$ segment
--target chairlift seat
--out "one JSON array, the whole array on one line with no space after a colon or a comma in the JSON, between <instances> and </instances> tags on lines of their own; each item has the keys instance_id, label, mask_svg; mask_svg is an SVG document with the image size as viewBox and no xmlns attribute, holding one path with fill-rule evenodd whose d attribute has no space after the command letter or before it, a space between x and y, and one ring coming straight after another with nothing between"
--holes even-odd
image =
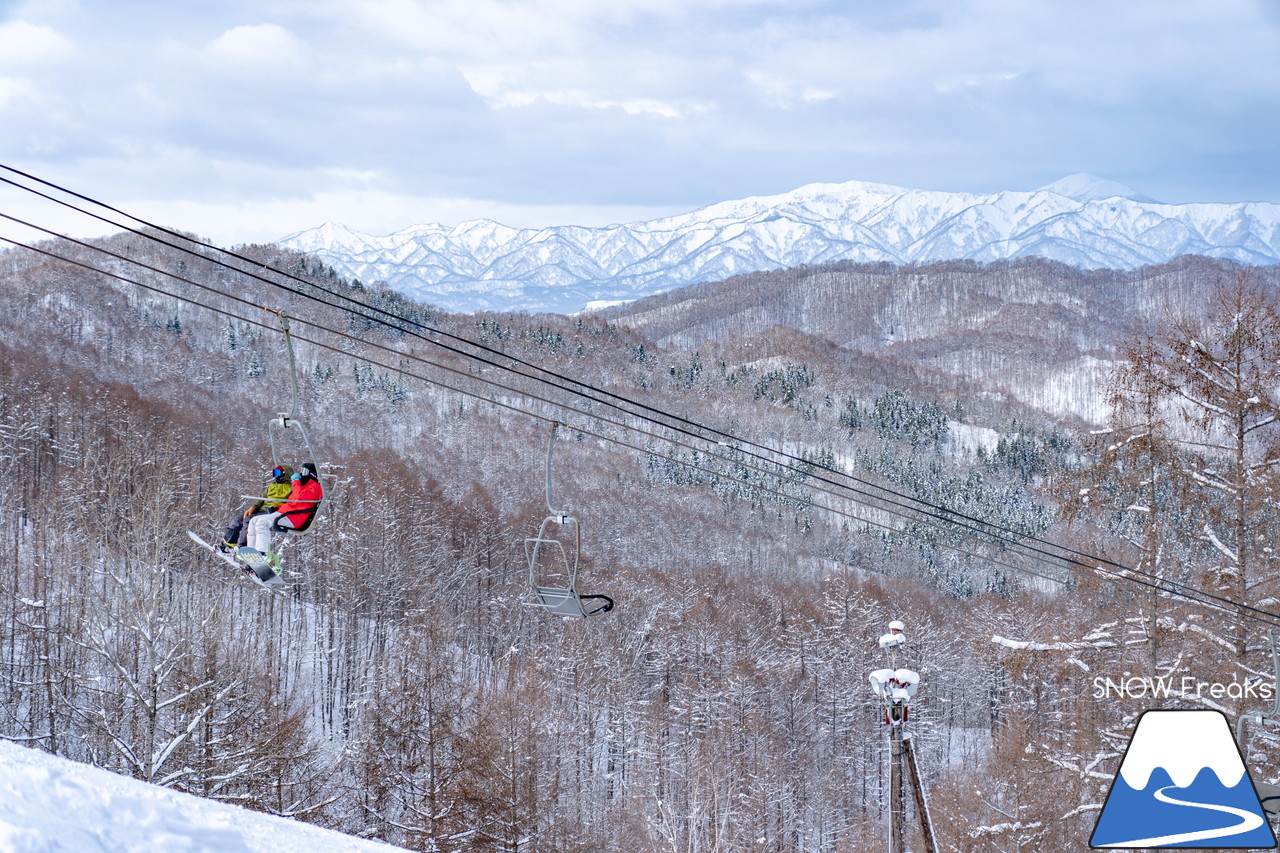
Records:
<instances>
[{"instance_id":1,"label":"chairlift seat","mask_svg":"<svg viewBox=\"0 0 1280 853\"><path fill-rule=\"evenodd\" d=\"M318 514L318 507L311 512L300 526L295 527L281 525L278 518L272 526L272 531L298 535L304 534L311 526Z\"/></svg>"},{"instance_id":2,"label":"chairlift seat","mask_svg":"<svg viewBox=\"0 0 1280 853\"><path fill-rule=\"evenodd\" d=\"M552 614L570 617L584 618L609 611L613 608L614 602L610 597L603 595L582 595L571 589L534 585L534 593L538 603L534 606L541 606Z\"/></svg>"},{"instance_id":3,"label":"chairlift seat","mask_svg":"<svg viewBox=\"0 0 1280 853\"><path fill-rule=\"evenodd\" d=\"M308 516L304 523L297 527L288 527L280 525L278 520L272 524L271 531L295 534L301 534L307 532L314 522L319 513L320 508L328 498L326 496L315 502L317 506ZM241 495L242 499L259 501L263 499L261 495ZM286 498L279 501L280 504L286 503L290 500ZM264 510L264 512L273 512L277 510Z\"/></svg>"}]
</instances>

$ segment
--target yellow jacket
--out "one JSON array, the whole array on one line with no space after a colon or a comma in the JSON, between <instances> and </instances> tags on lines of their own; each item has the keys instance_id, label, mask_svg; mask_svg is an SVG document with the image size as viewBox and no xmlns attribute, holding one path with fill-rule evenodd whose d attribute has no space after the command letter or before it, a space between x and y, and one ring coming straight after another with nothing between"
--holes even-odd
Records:
<instances>
[{"instance_id":1,"label":"yellow jacket","mask_svg":"<svg viewBox=\"0 0 1280 853\"><path fill-rule=\"evenodd\" d=\"M274 481L267 486L265 494L266 500L262 503L263 508L269 511L273 510L283 503L291 495L291 484L287 481L282 483Z\"/></svg>"}]
</instances>

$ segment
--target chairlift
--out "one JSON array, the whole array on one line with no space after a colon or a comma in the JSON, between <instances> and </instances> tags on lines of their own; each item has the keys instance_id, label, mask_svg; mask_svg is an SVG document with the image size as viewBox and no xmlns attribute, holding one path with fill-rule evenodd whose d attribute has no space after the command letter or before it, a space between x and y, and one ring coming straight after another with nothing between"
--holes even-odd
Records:
<instances>
[{"instance_id":1,"label":"chairlift","mask_svg":"<svg viewBox=\"0 0 1280 853\"><path fill-rule=\"evenodd\" d=\"M1269 713L1254 712L1240 715L1236 726L1236 739L1246 766L1248 765L1251 743L1252 739L1246 740L1244 736L1245 722L1251 721L1261 726L1280 726L1280 651L1277 647L1275 632L1269 630L1269 640L1272 654L1273 672L1276 677L1277 692L1274 698L1272 709ZM1254 782L1261 806L1270 817L1280 816L1280 786L1266 783Z\"/></svg>"},{"instance_id":2,"label":"chairlift","mask_svg":"<svg viewBox=\"0 0 1280 853\"><path fill-rule=\"evenodd\" d=\"M611 597L599 594L581 594L577 592L576 582L581 553L581 523L564 511L555 509L552 499L551 466L556 432L559 425L553 421L551 425L546 458L546 501L549 514L542 522L536 536L523 540L529 568L529 583L535 602L525 602L531 606L539 606L556 615L583 618L608 612L615 606ZM545 552L551 555L547 559L556 566L564 566L559 576L563 585L556 585L546 576L540 577L539 561ZM552 529L565 529L572 527L572 558L561 539L550 536Z\"/></svg>"},{"instance_id":3,"label":"chairlift","mask_svg":"<svg viewBox=\"0 0 1280 853\"><path fill-rule=\"evenodd\" d=\"M298 389L295 358L287 315L282 311L275 311L281 324L289 365L291 400L289 411L280 413L268 422L268 435L271 447L273 466L282 467L277 430L282 433L290 428L296 428L309 460L309 464L318 483L322 473L309 434L304 424L296 419L298 404ZM225 548L213 546L192 531L187 531L193 541L232 563L241 562L265 585L273 587L279 585L279 561L250 548L238 548L233 555L225 552ZM321 497L316 500L289 498L282 502L315 504L306 521L297 527L280 526L278 517L270 528L270 534L281 533L290 534L284 541L285 546L293 537L303 535L312 527L327 496L321 487ZM264 495L241 495L242 499L256 502L264 500ZM276 549L275 556L279 554L281 549Z\"/></svg>"},{"instance_id":4,"label":"chairlift","mask_svg":"<svg viewBox=\"0 0 1280 853\"><path fill-rule=\"evenodd\" d=\"M298 388L295 358L287 315L282 311L278 311L288 359L291 393L291 403L289 411L280 413L268 422L268 433L272 454L273 466L280 467L282 463L278 439L290 428L297 429L317 479L320 480L322 470L318 462L307 430L304 424L296 418L298 406ZM327 492L320 500L314 501L316 508L302 525L296 528L274 524L271 529L273 533L285 533L296 537L306 533L313 525L327 496ZM262 496L244 495L245 499L260 500ZM307 503L312 501L293 500L294 503Z\"/></svg>"}]
</instances>

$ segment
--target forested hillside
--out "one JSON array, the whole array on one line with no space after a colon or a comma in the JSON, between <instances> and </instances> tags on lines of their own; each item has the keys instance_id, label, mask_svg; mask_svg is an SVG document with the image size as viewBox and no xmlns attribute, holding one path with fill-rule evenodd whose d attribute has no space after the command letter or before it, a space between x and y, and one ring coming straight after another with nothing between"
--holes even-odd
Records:
<instances>
[{"instance_id":1,"label":"forested hillside","mask_svg":"<svg viewBox=\"0 0 1280 853\"><path fill-rule=\"evenodd\" d=\"M967 260L912 266L840 263L752 274L676 290L612 309L604 315L664 344L694 349L711 342L765 333L777 325L801 329L900 369L928 370L938 393L972 394L975 390L1025 403L1059 418L1099 421L1106 416L1106 380L1114 368L1118 343L1186 314L1203 314L1212 282L1240 268L1228 262L1189 255L1164 264L1131 270L1084 270L1037 258L981 265ZM1280 266L1253 268L1254 279L1274 289L1280 281Z\"/></svg>"},{"instance_id":2,"label":"forested hillside","mask_svg":"<svg viewBox=\"0 0 1280 853\"><path fill-rule=\"evenodd\" d=\"M1177 372L1179 345L1199 340L1207 374L1231 352L1258 364L1279 364L1280 324L1269 325L1276 273L1195 260L1132 274L1072 273L1054 264L806 269L672 292L611 316L448 315L273 247L247 247L244 254L301 278L290 295L258 279L125 233L86 247L59 242L0 255L0 437L0 736L175 788L423 850L618 851L870 851L884 847L888 753L882 710L866 679L885 659L875 642L891 618L908 622L910 664L924 676L911 716L939 836L950 851L1070 850L1084 847L1133 720L1151 701L1093 698L1095 675L1192 673L1205 681L1269 677L1260 630L1085 571L1051 570L1014 552L1028 535L1089 549L1140 571L1274 611L1272 413L1280 410L1270 373L1225 403ZM212 537L262 483L271 462L266 421L289 406L288 372L275 310L293 317L302 407L331 495L314 530L284 553L290 596L273 596L191 544L186 529ZM545 515L543 462L550 418L563 423L553 469L556 500L583 522L582 591L612 594L616 610L583 623L531 609L522 544ZM999 525L1000 538L902 513L829 485L839 475ZM569 394L570 379L644 403L653 421ZM1098 374L1055 396L1052 366L1069 375L1088 359L1125 368L1104 384ZM1100 438L1053 399L1098 422L1113 409L1112 432ZM804 466L755 458L752 442L785 451ZM1179 389L1214 406L1195 413L1167 401ZM1262 779L1280 776L1262 742L1252 755ZM1175 700L1240 711L1254 706L1205 696ZM721 432L721 440L696 439L676 416ZM1233 411L1245 438L1228 444Z\"/></svg>"}]
</instances>

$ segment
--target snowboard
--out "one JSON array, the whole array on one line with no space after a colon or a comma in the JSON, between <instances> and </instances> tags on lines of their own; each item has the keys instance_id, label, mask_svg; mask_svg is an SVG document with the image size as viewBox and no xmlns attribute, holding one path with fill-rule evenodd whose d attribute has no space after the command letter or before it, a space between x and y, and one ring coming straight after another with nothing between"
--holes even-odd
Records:
<instances>
[{"instance_id":1,"label":"snowboard","mask_svg":"<svg viewBox=\"0 0 1280 853\"><path fill-rule=\"evenodd\" d=\"M220 550L189 529L188 534L195 543L208 550L220 559L237 568L263 586L274 591L283 591L286 585L261 552L248 548L237 549L235 556Z\"/></svg>"},{"instance_id":2,"label":"snowboard","mask_svg":"<svg viewBox=\"0 0 1280 853\"><path fill-rule=\"evenodd\" d=\"M236 550L236 557L249 567L251 576L264 585L272 588L284 586L284 582L263 553L252 548L242 547Z\"/></svg>"}]
</instances>

